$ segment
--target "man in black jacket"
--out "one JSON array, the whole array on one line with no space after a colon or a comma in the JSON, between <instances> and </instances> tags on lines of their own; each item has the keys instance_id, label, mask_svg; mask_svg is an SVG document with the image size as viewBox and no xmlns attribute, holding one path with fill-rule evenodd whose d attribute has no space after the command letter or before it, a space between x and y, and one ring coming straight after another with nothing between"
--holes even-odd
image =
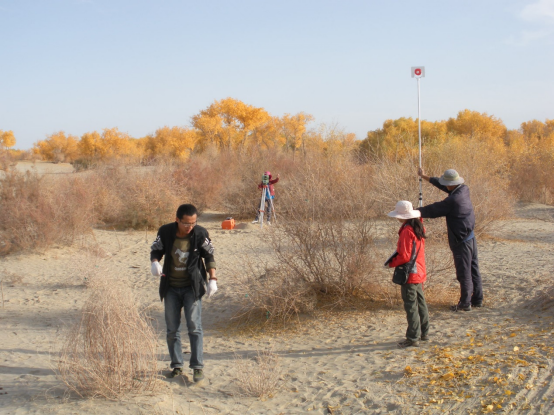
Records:
<instances>
[{"instance_id":1,"label":"man in black jacket","mask_svg":"<svg viewBox=\"0 0 554 416\"><path fill-rule=\"evenodd\" d=\"M151 247L151 271L154 276L160 276L160 284L159 291L161 300L164 301L165 317L167 328L167 341L173 372L168 376L172 378L183 374L183 359L181 339L181 311L183 308L185 316L191 348L190 368L193 369L193 380L197 382L203 379L203 333L201 319L201 298L205 293L210 297L217 291L216 266L213 254L214 249L206 229L196 224L197 218L197 210L192 204L185 204L178 207L175 222L164 225L159 228L156 239ZM159 262L165 254L163 269ZM209 283L205 278L209 273Z\"/></svg>"},{"instance_id":2,"label":"man in black jacket","mask_svg":"<svg viewBox=\"0 0 554 416\"><path fill-rule=\"evenodd\" d=\"M461 295L458 304L451 307L452 311L471 311L471 307L482 307L483 297L481 277L479 270L476 239L474 234L475 218L473 207L470 197L469 189L464 183L464 179L453 169L447 169L440 178L426 176L420 167L418 175L439 189L450 195L442 201L418 208L422 218L429 218L446 217L449 245L454 257L457 279L460 283L461 289Z\"/></svg>"}]
</instances>

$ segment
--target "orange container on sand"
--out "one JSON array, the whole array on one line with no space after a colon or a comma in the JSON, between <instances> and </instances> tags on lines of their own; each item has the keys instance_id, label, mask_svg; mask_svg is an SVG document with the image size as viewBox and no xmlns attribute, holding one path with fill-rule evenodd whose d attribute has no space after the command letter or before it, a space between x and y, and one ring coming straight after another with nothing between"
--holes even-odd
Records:
<instances>
[{"instance_id":1,"label":"orange container on sand","mask_svg":"<svg viewBox=\"0 0 554 416\"><path fill-rule=\"evenodd\" d=\"M231 230L235 228L235 220L232 218L230 217L228 218L222 222L222 229Z\"/></svg>"}]
</instances>

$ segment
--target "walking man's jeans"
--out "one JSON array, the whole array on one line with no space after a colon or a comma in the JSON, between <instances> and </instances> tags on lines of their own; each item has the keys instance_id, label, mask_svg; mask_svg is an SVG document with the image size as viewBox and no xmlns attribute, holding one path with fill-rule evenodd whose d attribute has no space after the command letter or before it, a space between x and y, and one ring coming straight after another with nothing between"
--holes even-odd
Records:
<instances>
[{"instance_id":1,"label":"walking man's jeans","mask_svg":"<svg viewBox=\"0 0 554 416\"><path fill-rule=\"evenodd\" d=\"M401 293L408 322L408 327L406 333L406 338L411 341L418 341L423 336L428 335L429 329L429 316L421 282L420 284L405 284L401 286Z\"/></svg>"},{"instance_id":2,"label":"walking man's jeans","mask_svg":"<svg viewBox=\"0 0 554 416\"><path fill-rule=\"evenodd\" d=\"M195 369L203 369L203 333L201 319L201 300L196 300L193 291L192 286L181 288L170 287L164 299L165 313L165 317L167 328L167 341L171 362L171 368L183 368L183 358L181 338L181 311L183 308L190 342L191 349L190 368Z\"/></svg>"},{"instance_id":3,"label":"walking man's jeans","mask_svg":"<svg viewBox=\"0 0 554 416\"><path fill-rule=\"evenodd\" d=\"M483 296L481 276L479 271L478 258L476 239L474 238L460 244L452 249L456 271L457 280L460 282L461 294L459 304L460 307L466 307L472 304L479 304L483 302Z\"/></svg>"}]
</instances>

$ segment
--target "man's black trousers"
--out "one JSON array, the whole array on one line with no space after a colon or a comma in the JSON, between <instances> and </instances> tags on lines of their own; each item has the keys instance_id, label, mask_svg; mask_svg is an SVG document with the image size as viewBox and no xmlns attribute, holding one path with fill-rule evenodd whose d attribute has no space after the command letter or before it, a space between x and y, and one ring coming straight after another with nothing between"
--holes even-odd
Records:
<instances>
[{"instance_id":1,"label":"man's black trousers","mask_svg":"<svg viewBox=\"0 0 554 416\"><path fill-rule=\"evenodd\" d=\"M460 283L461 289L461 294L459 304L460 308L483 303L483 295L481 277L479 269L476 237L461 243L454 248L450 247L453 253L457 279Z\"/></svg>"}]
</instances>

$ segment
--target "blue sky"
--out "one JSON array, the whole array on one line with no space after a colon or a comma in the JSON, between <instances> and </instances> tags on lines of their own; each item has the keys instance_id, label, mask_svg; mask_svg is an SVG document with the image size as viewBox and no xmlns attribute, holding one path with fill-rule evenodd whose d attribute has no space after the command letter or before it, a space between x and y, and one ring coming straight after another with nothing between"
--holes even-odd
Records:
<instances>
[{"instance_id":1,"label":"blue sky","mask_svg":"<svg viewBox=\"0 0 554 416\"><path fill-rule=\"evenodd\" d=\"M554 119L554 0L374 1L325 0L263 1L184 1L52 0L46 1L0 0L0 130L14 130L18 149L30 148L32 144L59 130L79 136L86 132L115 126L137 138L153 132L160 127L189 125L190 117L215 101L229 96L265 109L275 116L303 111L313 115L316 123L336 124L361 138L390 118L417 117L417 82L410 77L410 67L424 64L427 76L421 81L422 118L433 121L453 117L464 108L496 115L510 128L518 128L523 121Z\"/></svg>"}]
</instances>

